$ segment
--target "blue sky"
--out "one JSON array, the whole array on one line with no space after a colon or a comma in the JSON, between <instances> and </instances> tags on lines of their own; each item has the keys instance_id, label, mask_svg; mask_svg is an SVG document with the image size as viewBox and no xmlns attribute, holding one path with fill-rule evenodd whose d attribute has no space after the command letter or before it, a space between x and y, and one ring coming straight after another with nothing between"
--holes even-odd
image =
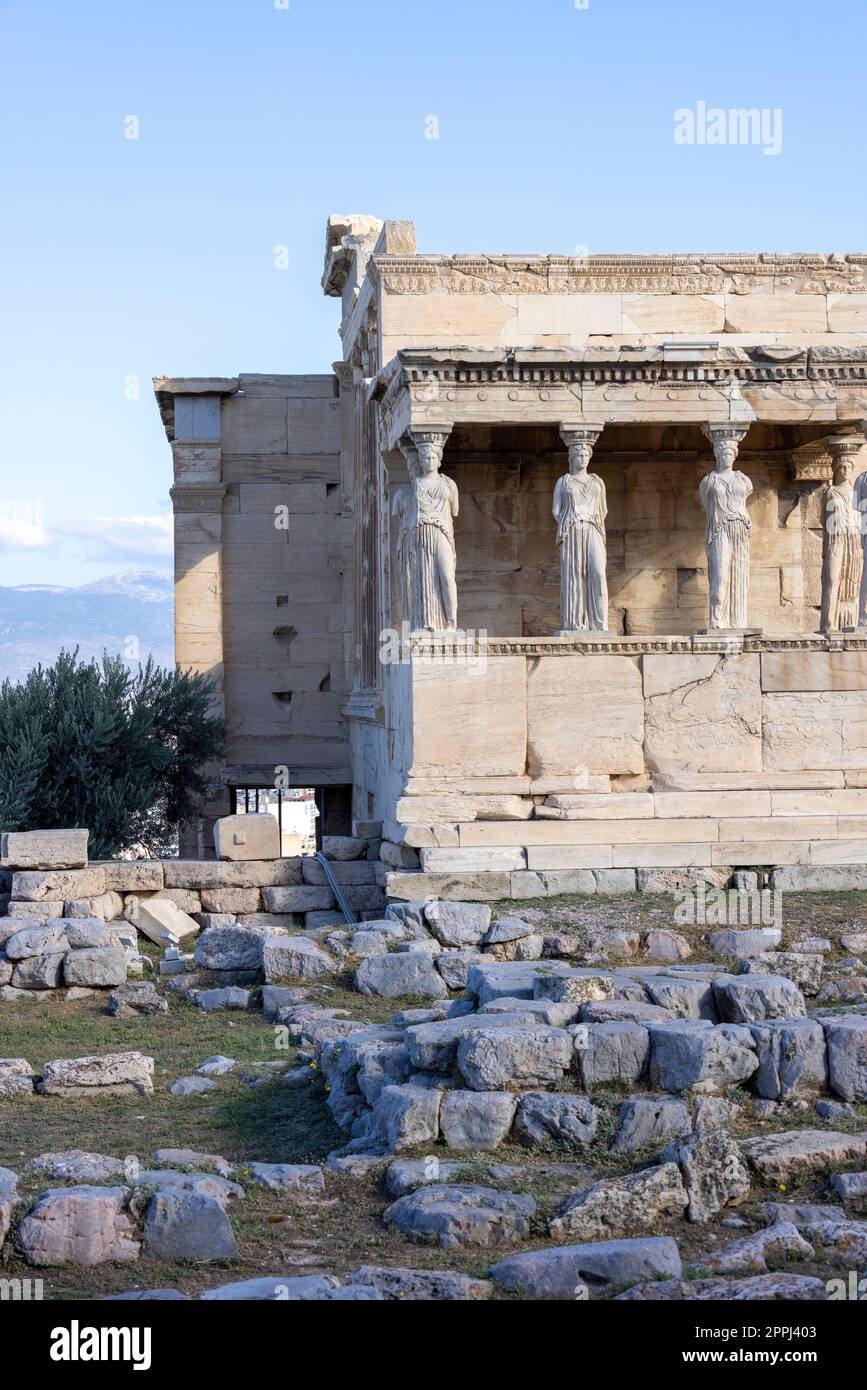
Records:
<instances>
[{"instance_id":1,"label":"blue sky","mask_svg":"<svg viewBox=\"0 0 867 1390\"><path fill-rule=\"evenodd\" d=\"M864 250L867 201L864 148L867 0L730 0L714 5L685 0L533 0L287 0L149 0L0 0L0 116L3 150L0 279L0 583L79 583L129 567L169 568L170 456L149 384L153 375L326 370L338 354L337 305L319 291L325 220L331 210L413 219L423 252ZM674 111L708 105L782 110L783 150L769 158L756 146L687 146L674 143ZM274 247L289 246L288 270L275 269ZM123 137L129 115L140 122L137 141ZM429 116L439 120L439 140L424 138Z\"/></svg>"}]
</instances>

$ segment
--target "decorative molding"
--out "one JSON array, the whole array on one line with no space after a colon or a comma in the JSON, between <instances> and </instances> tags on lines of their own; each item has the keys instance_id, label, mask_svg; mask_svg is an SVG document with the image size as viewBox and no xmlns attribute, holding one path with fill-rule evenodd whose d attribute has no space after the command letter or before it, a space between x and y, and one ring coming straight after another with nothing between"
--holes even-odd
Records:
<instances>
[{"instance_id":1,"label":"decorative molding","mask_svg":"<svg viewBox=\"0 0 867 1390\"><path fill-rule=\"evenodd\" d=\"M867 255L796 255L748 254L648 256L600 255L586 256L384 255L373 254L368 269L385 292L393 294L426 294L436 290L456 294L503 292L555 294L747 294L759 287L798 294L857 293L867 289Z\"/></svg>"},{"instance_id":2,"label":"decorative molding","mask_svg":"<svg viewBox=\"0 0 867 1390\"><path fill-rule=\"evenodd\" d=\"M205 514L222 513L222 500L228 490L227 485L220 483L178 483L169 490L174 513Z\"/></svg>"},{"instance_id":3,"label":"decorative molding","mask_svg":"<svg viewBox=\"0 0 867 1390\"><path fill-rule=\"evenodd\" d=\"M833 651L840 650L867 650L867 634L839 634L829 637L819 633L771 636L659 635L618 635L610 636L589 633L566 636L534 637L485 637L445 640L438 636L413 635L409 640L409 650L412 657L456 662L463 658L477 660L481 657L523 655L529 658L581 654L625 655L634 656L663 653L730 654L744 652L754 653L795 650Z\"/></svg>"}]
</instances>

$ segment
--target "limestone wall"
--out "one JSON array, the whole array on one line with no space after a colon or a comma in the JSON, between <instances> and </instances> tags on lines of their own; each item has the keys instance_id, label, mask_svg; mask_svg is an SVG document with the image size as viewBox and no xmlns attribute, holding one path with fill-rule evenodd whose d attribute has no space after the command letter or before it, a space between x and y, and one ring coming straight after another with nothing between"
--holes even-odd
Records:
<instances>
[{"instance_id":1,"label":"limestone wall","mask_svg":"<svg viewBox=\"0 0 867 1390\"><path fill-rule=\"evenodd\" d=\"M226 716L228 723L227 763L230 767L286 765L313 784L323 780L351 782L347 734L339 709L348 689L344 661L344 581L346 542L343 527L337 380L332 376L240 376L241 392L224 400L222 411L222 476L227 489L223 505L223 612ZM286 507L287 525L275 525L275 509Z\"/></svg>"},{"instance_id":2,"label":"limestone wall","mask_svg":"<svg viewBox=\"0 0 867 1390\"><path fill-rule=\"evenodd\" d=\"M729 346L827 341L842 344L862 343L867 326L867 298L863 278L863 258L752 256L686 257L406 256L374 256L378 280L382 363L388 362L402 346L460 345L579 348L604 338L608 343L643 338L651 344L679 338L723 338Z\"/></svg>"},{"instance_id":3,"label":"limestone wall","mask_svg":"<svg viewBox=\"0 0 867 1390\"><path fill-rule=\"evenodd\" d=\"M834 648L816 638L813 647L779 646L756 639L753 650L703 650L700 638L680 644L622 643L623 651L573 650L565 643L502 643L503 653L467 659L462 667L414 654L406 691L412 702L405 752L403 795L384 814L384 840L405 849L398 867L424 871L390 874L387 889L393 896L449 895L456 876L469 897L536 896L551 891L585 891L594 874L634 870L700 868L729 872L741 866L860 866L867 858L867 728L863 718L867 685L867 647Z\"/></svg>"}]
</instances>

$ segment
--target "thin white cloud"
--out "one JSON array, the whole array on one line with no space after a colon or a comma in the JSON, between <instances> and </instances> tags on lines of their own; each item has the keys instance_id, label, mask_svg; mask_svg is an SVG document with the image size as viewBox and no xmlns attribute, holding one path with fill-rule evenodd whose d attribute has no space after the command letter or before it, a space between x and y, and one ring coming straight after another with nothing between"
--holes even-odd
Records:
<instances>
[{"instance_id":1,"label":"thin white cloud","mask_svg":"<svg viewBox=\"0 0 867 1390\"><path fill-rule=\"evenodd\" d=\"M57 542L91 561L123 561L164 560L171 557L173 549L173 521L171 513L160 515L103 516L84 519L72 519L61 524L54 533Z\"/></svg>"}]
</instances>

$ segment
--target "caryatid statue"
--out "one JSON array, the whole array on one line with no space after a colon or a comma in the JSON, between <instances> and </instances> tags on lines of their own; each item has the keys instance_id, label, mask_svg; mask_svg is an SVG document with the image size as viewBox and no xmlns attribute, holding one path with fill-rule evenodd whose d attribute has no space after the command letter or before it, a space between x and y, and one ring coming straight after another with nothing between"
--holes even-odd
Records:
<instances>
[{"instance_id":1,"label":"caryatid statue","mask_svg":"<svg viewBox=\"0 0 867 1390\"><path fill-rule=\"evenodd\" d=\"M867 472L862 472L856 477L854 485L854 505L859 515L860 538L862 554L862 564L857 623L857 628L867 628ZM864 445L864 435L856 436L860 447Z\"/></svg>"},{"instance_id":2,"label":"caryatid statue","mask_svg":"<svg viewBox=\"0 0 867 1390\"><path fill-rule=\"evenodd\" d=\"M561 584L560 591L561 635L582 631L608 631L608 594L606 572L606 544L605 521L607 513L606 489L601 477L588 471L593 449L601 431L601 426L564 427L559 431L569 453L569 472L558 480L554 489L553 514L557 522L556 541L560 551Z\"/></svg>"},{"instance_id":3,"label":"caryatid statue","mask_svg":"<svg viewBox=\"0 0 867 1390\"><path fill-rule=\"evenodd\" d=\"M448 431L412 431L410 440L401 445L410 473L410 482L396 493L393 509L398 517L397 549L404 579L406 602L405 610L412 630L447 631L457 627L457 597L454 522L459 510L458 490L454 481L439 472Z\"/></svg>"},{"instance_id":4,"label":"caryatid statue","mask_svg":"<svg viewBox=\"0 0 867 1390\"><path fill-rule=\"evenodd\" d=\"M715 470L702 478L699 493L707 515L706 540L710 594L709 630L738 630L747 628L751 521L746 508L754 487L748 476L734 467L740 445L747 432L747 426L723 425L706 425L704 431L713 447L716 463Z\"/></svg>"},{"instance_id":5,"label":"caryatid statue","mask_svg":"<svg viewBox=\"0 0 867 1390\"><path fill-rule=\"evenodd\" d=\"M852 481L856 461L864 441L856 436L838 436L828 440L833 463L833 479L825 488L822 501L823 541L822 593L820 628L822 632L839 632L859 625L859 591L862 587L862 512L859 507L864 495L859 499ZM866 476L862 474L857 481L861 484Z\"/></svg>"}]
</instances>

